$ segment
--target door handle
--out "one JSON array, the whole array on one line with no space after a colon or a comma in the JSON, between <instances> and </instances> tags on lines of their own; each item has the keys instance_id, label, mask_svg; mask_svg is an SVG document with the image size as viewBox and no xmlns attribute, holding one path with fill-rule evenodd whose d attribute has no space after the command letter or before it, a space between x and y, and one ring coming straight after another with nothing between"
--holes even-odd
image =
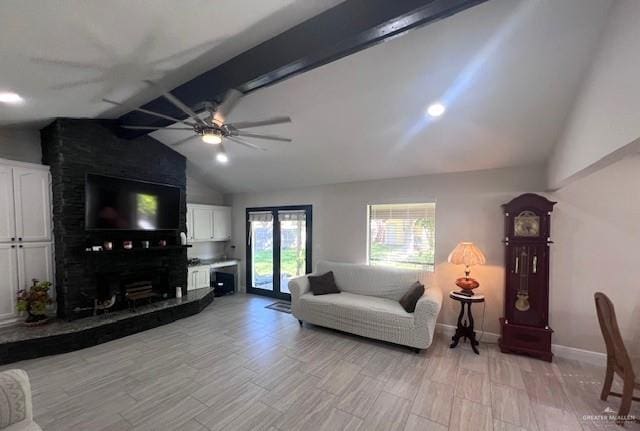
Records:
<instances>
[{"instance_id":1,"label":"door handle","mask_svg":"<svg viewBox=\"0 0 640 431\"><path fill-rule=\"evenodd\" d=\"M15 245L11 245L11 248L14 249L17 247Z\"/></svg>"},{"instance_id":2,"label":"door handle","mask_svg":"<svg viewBox=\"0 0 640 431\"><path fill-rule=\"evenodd\" d=\"M19 236L18 241L22 241L22 238L20 237Z\"/></svg>"},{"instance_id":3,"label":"door handle","mask_svg":"<svg viewBox=\"0 0 640 431\"><path fill-rule=\"evenodd\" d=\"M19 248L23 248L23 245L19 245Z\"/></svg>"},{"instance_id":4,"label":"door handle","mask_svg":"<svg viewBox=\"0 0 640 431\"><path fill-rule=\"evenodd\" d=\"M12 242L16 240L15 236L14 238L13 236L11 239Z\"/></svg>"}]
</instances>

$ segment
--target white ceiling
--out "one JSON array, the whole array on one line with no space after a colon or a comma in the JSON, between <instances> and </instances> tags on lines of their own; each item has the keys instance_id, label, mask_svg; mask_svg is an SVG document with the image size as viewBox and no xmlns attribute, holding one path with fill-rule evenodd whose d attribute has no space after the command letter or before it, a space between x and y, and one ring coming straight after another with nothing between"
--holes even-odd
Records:
<instances>
[{"instance_id":1,"label":"white ceiling","mask_svg":"<svg viewBox=\"0 0 640 431\"><path fill-rule=\"evenodd\" d=\"M253 151L233 144L227 145L231 160L225 167L214 162L211 147L196 140L178 149L221 190L227 192L256 191L301 186L544 163L560 134L595 48L610 2L603 0L493 0L446 19L246 96L228 120L250 120L283 114L293 117L293 124L259 129L294 138L291 144L254 141L268 148L268 152ZM444 116L433 122L424 117L427 106L435 100L442 100L448 108ZM168 144L183 138L181 132L159 131L151 135Z\"/></svg>"},{"instance_id":2,"label":"white ceiling","mask_svg":"<svg viewBox=\"0 0 640 431\"><path fill-rule=\"evenodd\" d=\"M53 117L113 117L127 111L110 106L100 101L104 97L130 102L130 106L138 106L158 95L141 84L142 79L154 79L172 88L340 2L342 0L134 0L67 0L63 1L0 1L0 91L15 91L26 99L24 104L17 106L0 105L0 126L40 127Z\"/></svg>"}]
</instances>

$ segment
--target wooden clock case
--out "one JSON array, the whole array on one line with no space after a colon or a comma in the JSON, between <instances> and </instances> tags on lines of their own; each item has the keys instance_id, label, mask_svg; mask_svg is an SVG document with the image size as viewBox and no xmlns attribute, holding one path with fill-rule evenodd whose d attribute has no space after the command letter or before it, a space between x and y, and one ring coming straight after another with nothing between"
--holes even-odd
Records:
<instances>
[{"instance_id":1,"label":"wooden clock case","mask_svg":"<svg viewBox=\"0 0 640 431\"><path fill-rule=\"evenodd\" d=\"M549 326L548 318L549 312L549 254L551 241L550 236L550 224L552 208L556 203L536 194L526 193L503 205L505 220L505 250L506 282L504 310L504 317L500 319L501 331L499 345L502 352L524 354L548 361L552 361L551 338L553 331Z\"/></svg>"}]
</instances>

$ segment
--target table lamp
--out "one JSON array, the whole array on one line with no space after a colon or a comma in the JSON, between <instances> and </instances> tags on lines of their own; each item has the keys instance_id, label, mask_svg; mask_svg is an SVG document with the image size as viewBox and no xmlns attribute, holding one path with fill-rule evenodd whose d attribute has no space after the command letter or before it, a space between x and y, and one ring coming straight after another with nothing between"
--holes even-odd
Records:
<instances>
[{"instance_id":1,"label":"table lamp","mask_svg":"<svg viewBox=\"0 0 640 431\"><path fill-rule=\"evenodd\" d=\"M480 249L470 242L460 242L448 256L448 262L454 264L465 264L465 277L458 278L455 284L462 289L459 293L469 296L473 295L472 289L479 287L479 283L474 279L469 277L470 273L470 266L485 264L486 260L484 255Z\"/></svg>"}]
</instances>

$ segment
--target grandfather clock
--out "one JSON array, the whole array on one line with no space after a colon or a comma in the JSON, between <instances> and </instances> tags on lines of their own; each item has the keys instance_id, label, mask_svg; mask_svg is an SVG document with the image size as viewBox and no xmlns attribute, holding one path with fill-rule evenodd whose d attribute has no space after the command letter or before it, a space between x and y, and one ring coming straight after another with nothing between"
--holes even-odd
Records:
<instances>
[{"instance_id":1,"label":"grandfather clock","mask_svg":"<svg viewBox=\"0 0 640 431\"><path fill-rule=\"evenodd\" d=\"M550 235L550 220L553 207L556 203L536 194L528 193L520 196L503 205L505 220L505 232L506 286L504 310L504 317L500 319L501 329L500 348L502 352L523 354L539 358L550 362L552 358L551 347L551 336L553 332L548 323L549 307L549 251L551 242Z\"/></svg>"}]
</instances>

